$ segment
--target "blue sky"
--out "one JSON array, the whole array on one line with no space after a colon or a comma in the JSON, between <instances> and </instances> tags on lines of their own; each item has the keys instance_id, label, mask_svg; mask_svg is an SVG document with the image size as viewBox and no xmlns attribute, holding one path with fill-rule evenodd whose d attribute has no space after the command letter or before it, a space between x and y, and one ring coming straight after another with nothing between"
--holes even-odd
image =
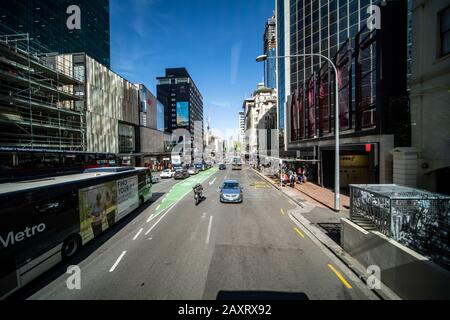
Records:
<instances>
[{"instance_id":1,"label":"blue sky","mask_svg":"<svg viewBox=\"0 0 450 320\"><path fill-rule=\"evenodd\" d=\"M111 20L111 63L112 69L130 81L137 83L143 83L156 95L156 76L163 76L166 67L186 67L203 95L204 109L204 119L211 117L211 126L225 134L227 129L238 129L238 113L241 109L244 98L249 96L259 82L263 81L263 65L255 62L255 57L262 53L265 22L272 15L274 8L274 0L110 0Z\"/></svg>"}]
</instances>

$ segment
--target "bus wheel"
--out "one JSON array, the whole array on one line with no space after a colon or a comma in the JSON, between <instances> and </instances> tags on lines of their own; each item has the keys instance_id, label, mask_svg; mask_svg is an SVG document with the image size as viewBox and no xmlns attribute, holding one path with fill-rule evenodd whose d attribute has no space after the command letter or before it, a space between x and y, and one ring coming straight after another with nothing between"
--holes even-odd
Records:
<instances>
[{"instance_id":1,"label":"bus wheel","mask_svg":"<svg viewBox=\"0 0 450 320\"><path fill-rule=\"evenodd\" d=\"M81 247L81 240L79 236L80 235L72 235L64 241L62 248L62 255L63 261L72 257L78 252Z\"/></svg>"},{"instance_id":2,"label":"bus wheel","mask_svg":"<svg viewBox=\"0 0 450 320\"><path fill-rule=\"evenodd\" d=\"M144 203L144 198L145 197L141 196L139 198L139 206L142 206Z\"/></svg>"}]
</instances>

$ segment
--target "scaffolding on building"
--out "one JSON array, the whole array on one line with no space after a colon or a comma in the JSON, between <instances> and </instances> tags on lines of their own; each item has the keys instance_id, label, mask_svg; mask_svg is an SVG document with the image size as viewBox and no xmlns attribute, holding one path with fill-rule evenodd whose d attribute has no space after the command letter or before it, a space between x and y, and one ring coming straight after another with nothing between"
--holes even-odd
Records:
<instances>
[{"instance_id":1,"label":"scaffolding on building","mask_svg":"<svg viewBox=\"0 0 450 320\"><path fill-rule=\"evenodd\" d=\"M0 147L23 150L86 151L85 137L86 127L84 100L83 74L77 74L69 57L52 53L39 43L30 38L29 34L12 34L6 35L0 34Z\"/></svg>"}]
</instances>

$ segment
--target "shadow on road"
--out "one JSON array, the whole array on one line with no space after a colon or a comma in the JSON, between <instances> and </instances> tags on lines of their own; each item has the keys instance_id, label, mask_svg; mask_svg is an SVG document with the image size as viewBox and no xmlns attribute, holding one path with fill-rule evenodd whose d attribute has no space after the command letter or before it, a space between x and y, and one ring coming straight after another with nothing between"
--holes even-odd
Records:
<instances>
[{"instance_id":1,"label":"shadow on road","mask_svg":"<svg viewBox=\"0 0 450 320\"><path fill-rule=\"evenodd\" d=\"M152 200L146 203L119 221L110 228L81 248L78 254L71 259L61 262L25 286L6 298L6 300L24 300L31 296L55 280L62 275L66 273L68 267L72 265L78 265L117 233L125 227L150 206L158 199L164 195L164 193L153 193L153 197Z\"/></svg>"},{"instance_id":2,"label":"shadow on road","mask_svg":"<svg viewBox=\"0 0 450 320\"><path fill-rule=\"evenodd\" d=\"M152 197L151 202L155 202L160 198L166 194L167 193L161 193L155 192L157 193L152 193ZM144 209L145 211L145 208Z\"/></svg>"},{"instance_id":3,"label":"shadow on road","mask_svg":"<svg viewBox=\"0 0 450 320\"><path fill-rule=\"evenodd\" d=\"M304 293L279 292L271 291L219 291L219 292L216 298L218 300L309 300L308 296Z\"/></svg>"}]
</instances>

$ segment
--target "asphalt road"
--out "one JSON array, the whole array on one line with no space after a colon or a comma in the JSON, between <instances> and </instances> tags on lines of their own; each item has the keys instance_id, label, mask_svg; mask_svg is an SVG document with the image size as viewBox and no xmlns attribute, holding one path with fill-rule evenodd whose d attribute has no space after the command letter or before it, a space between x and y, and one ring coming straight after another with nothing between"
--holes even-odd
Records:
<instances>
[{"instance_id":1,"label":"asphalt road","mask_svg":"<svg viewBox=\"0 0 450 320\"><path fill-rule=\"evenodd\" d=\"M155 201L143 209L138 210L83 248L78 256L71 261L57 266L13 296L17 298L40 299L238 299L244 298L269 299L376 299L375 295L362 284L346 267L309 237L308 232L295 224L288 215L297 206L249 169L245 168L241 171L218 171L214 169L185 181L164 180L153 187ZM218 188L224 179L238 179L244 187L244 202L240 204L220 204ZM65 284L69 275L65 273L68 265L78 265L81 270L81 290L69 290ZM206 200L196 207L190 187L196 180L202 182L205 190Z\"/></svg>"}]
</instances>

